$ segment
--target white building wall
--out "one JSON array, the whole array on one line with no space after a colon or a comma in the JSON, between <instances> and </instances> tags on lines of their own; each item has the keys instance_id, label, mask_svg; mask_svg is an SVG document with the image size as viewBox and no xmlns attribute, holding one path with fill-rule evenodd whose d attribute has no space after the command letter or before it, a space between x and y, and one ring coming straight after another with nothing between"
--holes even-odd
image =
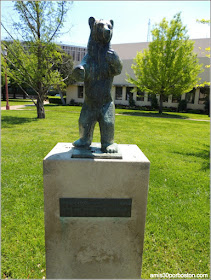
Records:
<instances>
[{"instance_id":1,"label":"white building wall","mask_svg":"<svg viewBox=\"0 0 211 280\"><path fill-rule=\"evenodd\" d=\"M126 73L133 77L135 76L130 66L134 63L133 59L136 55L138 50L139 51L145 48L147 48L149 43L144 42L142 43L120 44L112 45L112 47L119 55L123 62L123 66L122 73L119 75L114 77L112 92L113 99L116 103L114 104L129 105L129 100L126 100L126 88L135 86L127 82L127 77ZM205 48L209 46L210 39L196 39L195 42L194 50L197 54L199 59L199 63L202 63L204 66L210 63L209 59L206 55ZM83 83L80 84L68 86L67 91L67 103L68 105L73 98L75 102L82 103L84 100L84 98L78 98L78 85L83 85ZM194 104L190 103L187 104L187 108L190 109L204 110L204 104L199 104L199 96L200 88L196 88ZM148 94L145 94L144 101L137 101L136 93L133 93L133 98L137 106L151 106L151 101L148 101ZM210 81L210 68L203 67L205 71L198 76L202 78L201 79L200 83L203 83L205 81ZM169 96L168 101L163 103L163 107L169 107L178 108L178 102L172 102L172 96ZM116 85L122 87L122 100L115 100ZM74 49L83 51L83 55L87 48L79 47ZM78 61L74 61L75 66L80 63ZM67 51L67 46L62 47ZM181 99L185 99L185 94L184 94ZM159 99L159 95L157 95L158 101Z\"/></svg>"},{"instance_id":2,"label":"white building wall","mask_svg":"<svg viewBox=\"0 0 211 280\"><path fill-rule=\"evenodd\" d=\"M196 110L194 109L199 110L204 110L204 106L206 105L202 104L199 104L199 98L200 88L197 88L195 94L194 103L192 104L193 103L188 103L187 105L187 109L192 109Z\"/></svg>"},{"instance_id":3,"label":"white building wall","mask_svg":"<svg viewBox=\"0 0 211 280\"><path fill-rule=\"evenodd\" d=\"M83 87L83 98L78 98L78 86L82 86L84 84L80 84L76 85L72 85L68 86L67 90L66 103L69 104L72 99L77 103L83 103L84 101L84 95L85 90ZM126 100L126 86L122 86L122 99L120 100L115 100L116 92L116 86L112 86L111 93L115 104L122 105L129 105L129 100ZM204 104L199 104L199 98L200 88L197 88L195 94L194 103L188 103L187 105L187 109L200 110L204 110ZM148 95L146 92L144 95L144 101L137 101L137 94L135 91L133 94L133 98L135 102L135 105L140 106L151 106L151 101L148 101ZM173 102L172 100L172 96L170 95L167 102L163 102L163 107L172 108L178 108L178 102ZM185 99L185 94L181 95L181 100ZM159 102L160 95L156 95L158 102Z\"/></svg>"},{"instance_id":4,"label":"white building wall","mask_svg":"<svg viewBox=\"0 0 211 280\"><path fill-rule=\"evenodd\" d=\"M71 85L67 87L66 96L66 104L70 104L70 102L72 99L77 103L82 103L84 102L84 98L78 98L78 85Z\"/></svg>"}]
</instances>

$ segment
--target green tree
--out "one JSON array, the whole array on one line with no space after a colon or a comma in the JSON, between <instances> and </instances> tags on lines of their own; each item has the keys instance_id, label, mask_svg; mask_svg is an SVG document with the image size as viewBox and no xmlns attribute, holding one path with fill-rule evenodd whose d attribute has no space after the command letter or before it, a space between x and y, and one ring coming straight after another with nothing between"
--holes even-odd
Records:
<instances>
[{"instance_id":1,"label":"green tree","mask_svg":"<svg viewBox=\"0 0 211 280\"><path fill-rule=\"evenodd\" d=\"M74 83L75 81L73 78L72 74L73 66L74 65L72 56L71 56L64 52L62 55L62 61L58 63L55 67L55 69L57 69L61 75L63 79L65 85L67 86ZM65 102L63 97L63 93L61 89L62 88L57 87L58 91L59 91L63 106L64 104L65 106Z\"/></svg>"},{"instance_id":2,"label":"green tree","mask_svg":"<svg viewBox=\"0 0 211 280\"><path fill-rule=\"evenodd\" d=\"M202 91L205 95L204 103L205 105L205 112L207 112L210 117L210 81L205 81L197 86L201 87L201 93ZM210 25L210 20L202 19L201 20L197 20L198 23ZM205 47L205 52L206 57L210 59L210 47L209 45L206 49ZM206 64L208 65L205 65L205 68L210 68L210 64Z\"/></svg>"},{"instance_id":3,"label":"green tree","mask_svg":"<svg viewBox=\"0 0 211 280\"><path fill-rule=\"evenodd\" d=\"M65 87L64 79L58 69L55 69L55 65L62 63L62 51L53 41L58 35L63 25L65 16L68 10L70 2L66 1L15 1L14 6L19 15L21 21L14 23L14 27L21 36L23 42L14 39L12 35L8 32L13 42L8 44L3 43L8 47L8 55L7 60L11 67L10 77L16 81L23 90L23 84L29 86L37 95L37 99L35 104L37 108L37 118L45 118L45 112L43 103L47 93L51 87L55 87L61 89ZM7 31L3 23L2 26Z\"/></svg>"},{"instance_id":4,"label":"green tree","mask_svg":"<svg viewBox=\"0 0 211 280\"><path fill-rule=\"evenodd\" d=\"M149 45L149 49L144 49L143 52L138 52L136 57L134 60L136 64L131 65L134 71L135 79L129 76L128 77L128 81L133 84L134 84L142 91L144 91L150 94L160 94L160 98L159 113L162 113L163 103L163 97L171 95L179 96L184 93L189 92L199 81L198 75L202 70L201 66L198 62L197 55L193 53L194 43L189 40L186 28L182 23L180 13L177 13L170 22L170 23L164 18L159 25L156 25L152 32L152 41Z\"/></svg>"},{"instance_id":5,"label":"green tree","mask_svg":"<svg viewBox=\"0 0 211 280\"><path fill-rule=\"evenodd\" d=\"M1 85L2 87L5 86L5 77L6 63L5 59L2 53L1 56Z\"/></svg>"},{"instance_id":6,"label":"green tree","mask_svg":"<svg viewBox=\"0 0 211 280\"><path fill-rule=\"evenodd\" d=\"M3 55L3 54L2 52L1 54L1 80L2 96L4 102L6 100L6 96L5 81L6 74L8 74L8 69L7 65L6 60ZM7 81L9 84L10 80L9 82L9 78L7 75ZM3 52L4 48L1 48L2 51Z\"/></svg>"}]
</instances>

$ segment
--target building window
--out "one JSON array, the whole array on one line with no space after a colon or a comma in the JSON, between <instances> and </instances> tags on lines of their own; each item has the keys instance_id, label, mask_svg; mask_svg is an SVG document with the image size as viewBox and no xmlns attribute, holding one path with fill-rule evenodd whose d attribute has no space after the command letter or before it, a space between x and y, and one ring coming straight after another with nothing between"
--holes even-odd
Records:
<instances>
[{"instance_id":1,"label":"building window","mask_svg":"<svg viewBox=\"0 0 211 280\"><path fill-rule=\"evenodd\" d=\"M77 61L80 61L80 52L78 50L77 55Z\"/></svg>"},{"instance_id":2,"label":"building window","mask_svg":"<svg viewBox=\"0 0 211 280\"><path fill-rule=\"evenodd\" d=\"M199 97L198 104L204 104L205 101L207 96L209 93L209 88L207 87L203 87L205 88L200 88Z\"/></svg>"},{"instance_id":3,"label":"building window","mask_svg":"<svg viewBox=\"0 0 211 280\"><path fill-rule=\"evenodd\" d=\"M83 86L78 86L78 98L83 98Z\"/></svg>"},{"instance_id":4,"label":"building window","mask_svg":"<svg viewBox=\"0 0 211 280\"><path fill-rule=\"evenodd\" d=\"M194 89L189 92L185 94L185 99L187 102L188 103L194 104L195 97L195 93L196 89Z\"/></svg>"},{"instance_id":5,"label":"building window","mask_svg":"<svg viewBox=\"0 0 211 280\"><path fill-rule=\"evenodd\" d=\"M75 60L75 51L73 51L72 54L73 60Z\"/></svg>"},{"instance_id":6,"label":"building window","mask_svg":"<svg viewBox=\"0 0 211 280\"><path fill-rule=\"evenodd\" d=\"M152 94L148 94L148 101L149 103L152 99Z\"/></svg>"},{"instance_id":7,"label":"building window","mask_svg":"<svg viewBox=\"0 0 211 280\"><path fill-rule=\"evenodd\" d=\"M133 87L126 87L126 100L131 100L129 99L133 98L133 92L132 94Z\"/></svg>"},{"instance_id":8,"label":"building window","mask_svg":"<svg viewBox=\"0 0 211 280\"><path fill-rule=\"evenodd\" d=\"M163 96L163 102L168 102L168 96L164 95Z\"/></svg>"},{"instance_id":9,"label":"building window","mask_svg":"<svg viewBox=\"0 0 211 280\"><path fill-rule=\"evenodd\" d=\"M179 103L181 99L181 96L172 95L172 103Z\"/></svg>"},{"instance_id":10,"label":"building window","mask_svg":"<svg viewBox=\"0 0 211 280\"><path fill-rule=\"evenodd\" d=\"M141 90L137 90L137 99L135 100L140 101L144 101L144 92L140 91Z\"/></svg>"},{"instance_id":11,"label":"building window","mask_svg":"<svg viewBox=\"0 0 211 280\"><path fill-rule=\"evenodd\" d=\"M116 100L122 100L122 87L117 86L116 88L115 97Z\"/></svg>"},{"instance_id":12,"label":"building window","mask_svg":"<svg viewBox=\"0 0 211 280\"><path fill-rule=\"evenodd\" d=\"M81 59L83 59L85 55L85 51L83 51L82 54Z\"/></svg>"}]
</instances>

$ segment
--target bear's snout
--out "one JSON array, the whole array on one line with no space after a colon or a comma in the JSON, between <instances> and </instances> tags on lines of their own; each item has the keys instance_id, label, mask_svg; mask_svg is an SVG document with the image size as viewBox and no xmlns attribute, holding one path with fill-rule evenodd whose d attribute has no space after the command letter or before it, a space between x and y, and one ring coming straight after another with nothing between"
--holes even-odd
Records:
<instances>
[{"instance_id":1,"label":"bear's snout","mask_svg":"<svg viewBox=\"0 0 211 280\"><path fill-rule=\"evenodd\" d=\"M109 42L111 40L112 32L109 28L104 28L103 32L103 36L106 41Z\"/></svg>"}]
</instances>

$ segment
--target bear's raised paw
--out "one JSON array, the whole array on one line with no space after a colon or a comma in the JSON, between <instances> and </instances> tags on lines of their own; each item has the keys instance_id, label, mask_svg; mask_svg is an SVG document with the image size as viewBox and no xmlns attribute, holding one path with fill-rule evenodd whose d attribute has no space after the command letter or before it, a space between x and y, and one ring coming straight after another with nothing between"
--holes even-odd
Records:
<instances>
[{"instance_id":1,"label":"bear's raised paw","mask_svg":"<svg viewBox=\"0 0 211 280\"><path fill-rule=\"evenodd\" d=\"M82 65L78 65L80 66L75 67L73 71L73 76L76 80L80 82L81 80L81 82L84 81L85 75L85 70L83 66Z\"/></svg>"}]
</instances>

